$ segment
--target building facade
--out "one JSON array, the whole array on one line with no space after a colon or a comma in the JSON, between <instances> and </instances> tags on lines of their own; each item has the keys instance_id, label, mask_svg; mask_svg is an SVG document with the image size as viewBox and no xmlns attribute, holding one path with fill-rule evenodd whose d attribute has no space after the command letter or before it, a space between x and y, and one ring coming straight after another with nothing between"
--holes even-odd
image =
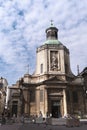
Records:
<instances>
[{"instance_id":1,"label":"building facade","mask_svg":"<svg viewBox=\"0 0 87 130\"><path fill-rule=\"evenodd\" d=\"M16 115L28 114L26 115L37 115L41 112L44 117L51 114L53 118L54 117L56 118L69 114L78 114L82 115L87 114L87 100L85 92L83 88L84 88L84 81L86 78L86 83L87 81L86 75L86 73L84 77L84 72L75 76L72 72L70 66L70 62L69 49L61 43L58 39L58 30L52 23L50 27L46 29L46 40L43 45L37 48L36 53L36 68L34 74L30 75L31 74L25 74L22 78L18 80L16 84L10 88L10 95L9 106L11 114L12 116L15 112ZM85 86L87 86L86 84L85 82Z\"/></svg>"},{"instance_id":2,"label":"building facade","mask_svg":"<svg viewBox=\"0 0 87 130\"><path fill-rule=\"evenodd\" d=\"M6 103L6 98L7 86L8 84L6 79L2 77L0 79L0 115L5 111Z\"/></svg>"}]
</instances>

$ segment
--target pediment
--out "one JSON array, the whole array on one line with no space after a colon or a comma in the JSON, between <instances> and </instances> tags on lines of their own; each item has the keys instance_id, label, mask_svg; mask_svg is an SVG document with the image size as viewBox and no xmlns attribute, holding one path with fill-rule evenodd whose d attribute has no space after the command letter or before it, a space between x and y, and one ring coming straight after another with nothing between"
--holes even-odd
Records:
<instances>
[{"instance_id":1,"label":"pediment","mask_svg":"<svg viewBox=\"0 0 87 130\"><path fill-rule=\"evenodd\" d=\"M48 79L42 82L45 83L66 83L66 81L64 81L64 80L57 77L58 76L55 76L51 77Z\"/></svg>"}]
</instances>

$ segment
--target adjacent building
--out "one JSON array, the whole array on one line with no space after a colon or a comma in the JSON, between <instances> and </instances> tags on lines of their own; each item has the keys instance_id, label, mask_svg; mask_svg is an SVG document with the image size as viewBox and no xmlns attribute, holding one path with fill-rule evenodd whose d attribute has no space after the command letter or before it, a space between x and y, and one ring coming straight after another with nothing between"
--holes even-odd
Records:
<instances>
[{"instance_id":1,"label":"adjacent building","mask_svg":"<svg viewBox=\"0 0 87 130\"><path fill-rule=\"evenodd\" d=\"M17 81L17 83L10 88L10 92L9 107L11 115L15 114L20 116L20 115L24 114L29 116L34 115L39 115L41 112L44 117L51 114L53 118L57 118L68 114L73 114L82 115L87 114L87 100L86 96L87 88L87 68L80 73L76 76L72 73L70 66L70 60L69 49L58 40L58 30L51 22L51 26L46 29L46 40L41 46L37 48L36 53L36 66L34 74L30 75L29 73L25 74L22 78Z\"/></svg>"},{"instance_id":2,"label":"adjacent building","mask_svg":"<svg viewBox=\"0 0 87 130\"><path fill-rule=\"evenodd\" d=\"M0 115L5 111L6 103L6 95L8 82L7 81L5 78L1 77L0 80Z\"/></svg>"}]
</instances>

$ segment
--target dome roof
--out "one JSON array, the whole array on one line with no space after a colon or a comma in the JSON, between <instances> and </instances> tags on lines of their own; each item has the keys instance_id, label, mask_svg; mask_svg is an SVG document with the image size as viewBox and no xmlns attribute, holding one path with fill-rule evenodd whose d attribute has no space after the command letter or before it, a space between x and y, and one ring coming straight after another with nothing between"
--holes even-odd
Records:
<instances>
[{"instance_id":1,"label":"dome roof","mask_svg":"<svg viewBox=\"0 0 87 130\"><path fill-rule=\"evenodd\" d=\"M47 40L43 43L46 44L62 44L59 40L55 39L49 39L51 40Z\"/></svg>"},{"instance_id":2,"label":"dome roof","mask_svg":"<svg viewBox=\"0 0 87 130\"><path fill-rule=\"evenodd\" d=\"M46 29L46 33L48 30L56 30L54 31L58 32L58 29L54 26L50 26Z\"/></svg>"},{"instance_id":3,"label":"dome roof","mask_svg":"<svg viewBox=\"0 0 87 130\"><path fill-rule=\"evenodd\" d=\"M58 29L54 26L53 21L52 19L51 21L51 25L46 29L46 33L48 30L56 30L54 31L58 32Z\"/></svg>"}]
</instances>

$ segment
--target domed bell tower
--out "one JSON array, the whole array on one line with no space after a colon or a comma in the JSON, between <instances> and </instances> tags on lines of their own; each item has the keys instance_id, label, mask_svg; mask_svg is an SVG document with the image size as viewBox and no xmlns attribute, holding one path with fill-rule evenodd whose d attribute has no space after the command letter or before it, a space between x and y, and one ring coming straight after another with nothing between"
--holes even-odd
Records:
<instances>
[{"instance_id":1,"label":"domed bell tower","mask_svg":"<svg viewBox=\"0 0 87 130\"><path fill-rule=\"evenodd\" d=\"M69 56L69 51L58 39L58 29L54 26L52 22L51 23L50 27L47 28L45 32L46 32L46 40L43 45L37 48L37 52L36 67L35 75L51 74L52 75L65 75L66 73L69 74L70 70L70 65L69 61L70 63Z\"/></svg>"}]
</instances>

